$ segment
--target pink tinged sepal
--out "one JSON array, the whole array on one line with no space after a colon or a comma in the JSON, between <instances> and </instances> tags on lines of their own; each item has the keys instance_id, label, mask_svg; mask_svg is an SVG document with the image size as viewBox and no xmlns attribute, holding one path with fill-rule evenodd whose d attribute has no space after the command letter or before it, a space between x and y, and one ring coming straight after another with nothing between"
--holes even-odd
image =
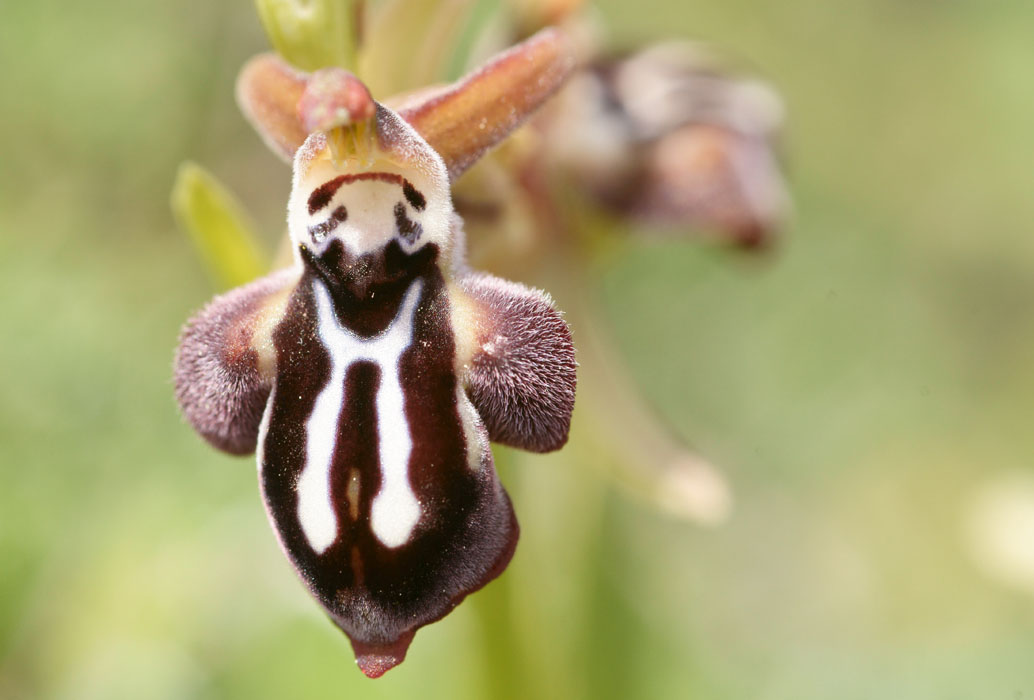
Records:
<instances>
[{"instance_id":1,"label":"pink tinged sepal","mask_svg":"<svg viewBox=\"0 0 1034 700\"><path fill-rule=\"evenodd\" d=\"M444 159L452 179L456 178L524 121L561 87L575 67L574 49L560 30L546 29L492 59L484 66L455 84L414 104L399 106L400 115L413 126Z\"/></svg>"},{"instance_id":2,"label":"pink tinged sepal","mask_svg":"<svg viewBox=\"0 0 1034 700\"><path fill-rule=\"evenodd\" d=\"M268 53L255 56L246 63L238 76L236 88L237 102L243 114L256 130L270 149L284 160L290 162L308 134L297 113L298 104L307 87L308 75L292 67L275 54Z\"/></svg>"},{"instance_id":3,"label":"pink tinged sepal","mask_svg":"<svg viewBox=\"0 0 1034 700\"><path fill-rule=\"evenodd\" d=\"M487 64L451 86L425 91L408 97L385 100L441 155L453 180L521 124L560 88L575 66L574 52L563 32L549 28L489 60ZM270 147L289 161L311 132L360 121L372 115L361 110L372 104L367 90L354 76L341 69L325 69L310 75L297 71L273 54L263 54L250 60L238 77L237 94L241 110Z\"/></svg>"}]
</instances>

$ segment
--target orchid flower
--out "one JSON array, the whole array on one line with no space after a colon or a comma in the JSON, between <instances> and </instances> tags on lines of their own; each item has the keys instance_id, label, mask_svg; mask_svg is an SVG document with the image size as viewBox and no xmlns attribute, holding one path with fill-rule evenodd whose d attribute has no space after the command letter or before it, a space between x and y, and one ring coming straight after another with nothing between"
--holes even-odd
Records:
<instances>
[{"instance_id":1,"label":"orchid flower","mask_svg":"<svg viewBox=\"0 0 1034 700\"><path fill-rule=\"evenodd\" d=\"M516 520L494 470L488 440L537 452L558 449L567 439L574 399L575 367L569 322L578 341L580 404L625 468L612 475L624 488L678 518L719 522L729 510L730 494L722 474L663 427L624 370L589 282L592 259L608 235L642 222L677 230L711 229L744 246L765 244L789 210L773 148L781 118L779 99L763 82L731 76L693 45L668 44L620 57L601 52L575 0L526 3L512 15L511 37L527 37L452 84L421 86L448 57L441 46L455 40L468 56L487 37L508 35L486 25L468 0L469 22L446 23L436 3L386 0L373 6L321 0L302 12L289 0L260 0L260 12L278 53L253 57L237 78L237 103L269 147L295 168L287 215L291 265L218 298L187 323L176 362L177 395L188 421L214 446L237 455L258 450L261 485L271 523L289 559L316 599L351 640L361 669L373 678L402 661L416 629L441 617L505 569L518 539ZM208 258L216 247L252 248L238 205L209 176L193 166L180 173L173 206ZM470 270L473 266L546 287L564 302L562 319L549 296L535 289Z\"/></svg>"},{"instance_id":2,"label":"orchid flower","mask_svg":"<svg viewBox=\"0 0 1034 700\"><path fill-rule=\"evenodd\" d=\"M267 132L271 144L293 158L294 178L287 209L294 264L216 298L188 322L181 336L175 367L176 395L187 421L212 445L233 455L257 452L261 490L269 519L285 553L313 596L350 639L362 672L375 678L402 661L417 628L439 619L506 568L518 540L517 520L493 467L490 440L537 452L556 450L566 442L575 393L574 351L569 330L546 293L466 268L462 225L450 198L450 181L522 121L559 86L571 66L561 33L547 31L500 56L455 87L423 95L398 111L375 101L363 83L342 68L322 69L304 79L274 57L261 57L246 67L241 89L254 117L266 93L247 95L256 74L296 89L297 120L274 120L282 129Z\"/></svg>"}]
</instances>

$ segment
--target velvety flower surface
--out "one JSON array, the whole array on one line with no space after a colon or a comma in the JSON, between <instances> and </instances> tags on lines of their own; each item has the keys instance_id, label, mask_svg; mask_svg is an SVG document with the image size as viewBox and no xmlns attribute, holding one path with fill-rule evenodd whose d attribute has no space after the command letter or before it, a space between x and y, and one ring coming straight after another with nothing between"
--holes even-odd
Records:
<instances>
[{"instance_id":1,"label":"velvety flower surface","mask_svg":"<svg viewBox=\"0 0 1034 700\"><path fill-rule=\"evenodd\" d=\"M175 363L176 394L187 420L211 445L233 454L258 453L260 484L269 519L285 553L314 597L352 642L360 669L375 678L402 661L417 629L444 616L464 598L502 572L512 556L518 535L517 521L493 467L490 440L540 452L558 449L566 442L576 392L574 352L569 329L545 293L467 269L461 223L451 203L450 181L514 128L558 87L572 66L561 34L546 32L505 53L453 87L428 92L397 112L375 101L357 77L337 67L304 76L273 57L260 57L244 70L239 94L271 145L293 158L294 179L287 209L294 265L218 297L187 323Z\"/></svg>"},{"instance_id":2,"label":"velvety flower surface","mask_svg":"<svg viewBox=\"0 0 1034 700\"><path fill-rule=\"evenodd\" d=\"M259 54L245 65L237 80L237 103L269 147L295 168L287 219L293 266L217 298L186 326L177 360L177 393L187 419L212 444L234 454L258 451L262 489L271 522L290 561L327 614L350 636L361 670L376 677L402 660L417 628L439 618L506 568L517 540L517 523L493 467L489 440L539 453L558 448L567 440L574 399L573 333L579 347L580 415L616 465L606 473L628 492L675 517L706 523L723 521L732 500L725 478L658 419L627 372L594 293L594 262L612 234L649 228L708 232L746 249L768 245L790 211L775 150L782 119L781 101L764 82L729 71L706 47L675 41L621 54L605 51L579 1L515 3L508 24L465 28L436 3L387 0L347 21L333 1L302 14L287 0L262 0L264 23L279 54ZM449 54L444 45L497 46L521 39L454 83L423 86ZM180 200L205 202L222 197L217 187L193 187L182 176ZM469 269L467 264L551 290L567 313L562 319L543 292ZM343 45L329 39L331 29L354 28ZM382 101L355 74L334 65L357 66ZM238 239L235 226L222 226L229 241ZM528 126L502 141L542 106Z\"/></svg>"}]
</instances>

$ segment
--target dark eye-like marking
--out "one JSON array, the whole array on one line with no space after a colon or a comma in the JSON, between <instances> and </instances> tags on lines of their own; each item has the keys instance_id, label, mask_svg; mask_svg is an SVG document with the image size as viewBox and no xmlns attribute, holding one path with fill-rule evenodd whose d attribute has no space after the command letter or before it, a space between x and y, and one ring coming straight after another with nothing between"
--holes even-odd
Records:
<instances>
[{"instance_id":1,"label":"dark eye-like marking","mask_svg":"<svg viewBox=\"0 0 1034 700\"><path fill-rule=\"evenodd\" d=\"M397 202L394 208L394 215L399 236L408 243L411 244L418 240L422 233L422 227L420 223L412 221L408 216L403 202Z\"/></svg>"},{"instance_id":2,"label":"dark eye-like marking","mask_svg":"<svg viewBox=\"0 0 1034 700\"><path fill-rule=\"evenodd\" d=\"M328 205L336 192L344 182L343 176L332 179L322 184L313 190L309 196L307 204L310 216Z\"/></svg>"},{"instance_id":3,"label":"dark eye-like marking","mask_svg":"<svg viewBox=\"0 0 1034 700\"><path fill-rule=\"evenodd\" d=\"M395 184L402 187L405 198L415 210L422 211L426 206L426 197L406 179L396 173L372 172L339 175L317 187L311 193L307 202L309 214L312 215L329 204L340 187L358 181L377 181Z\"/></svg>"},{"instance_id":4,"label":"dark eye-like marking","mask_svg":"<svg viewBox=\"0 0 1034 700\"><path fill-rule=\"evenodd\" d=\"M308 230L311 237L315 243L321 243L326 237L330 233L341 223L347 219L347 211L344 205L336 207L328 220L309 227Z\"/></svg>"},{"instance_id":5,"label":"dark eye-like marking","mask_svg":"<svg viewBox=\"0 0 1034 700\"><path fill-rule=\"evenodd\" d=\"M403 193L406 199L413 208L418 211L422 211L426 205L426 198L407 180L403 180Z\"/></svg>"}]
</instances>

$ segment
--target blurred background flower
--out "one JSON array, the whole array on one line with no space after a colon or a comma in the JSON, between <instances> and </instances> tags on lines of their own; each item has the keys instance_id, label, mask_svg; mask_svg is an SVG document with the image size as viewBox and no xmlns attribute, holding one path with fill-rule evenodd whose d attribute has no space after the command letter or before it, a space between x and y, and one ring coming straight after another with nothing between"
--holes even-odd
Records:
<instances>
[{"instance_id":1,"label":"blurred background flower","mask_svg":"<svg viewBox=\"0 0 1034 700\"><path fill-rule=\"evenodd\" d=\"M181 319L210 296L211 283L167 211L172 175L183 158L196 158L248 204L243 225L265 232L258 258L279 243L289 171L257 142L230 99L239 66L268 43L250 5L98 2L83 6L45 2L0 4L4 136L0 148L0 284L5 332L0 429L0 697L320 697L356 692L366 697L587 697L870 698L1014 697L1034 693L1028 666L1034 618L1029 582L1029 475L1034 447L1026 427L1034 391L1034 325L1028 312L1034 259L1029 190L1033 8L1025 4L784 3L772 5L599 2L589 11L622 57L659 38L693 37L745 59L777 85L792 117L787 144L795 209L791 234L766 257L688 241L654 218L633 228L589 205L597 193L556 188L576 253L548 258L535 274L559 280L569 260L579 260L580 289L612 331L600 344L676 435L722 466L737 503L722 528L699 529L624 497L596 474L625 469L619 442L630 420L581 422L567 450L529 461L511 454L505 479L522 518L523 537L511 570L442 623L425 629L407 664L374 684L353 669L346 642L311 606L276 549L258 503L252 462L212 454L178 419L169 384L171 352ZM438 79L371 56L370 88L383 96ZM435 71L431 24L394 37ZM444 43L466 45L471 62L484 53L472 38L490 31L491 22ZM580 396L579 411L610 399Z\"/></svg>"}]
</instances>

